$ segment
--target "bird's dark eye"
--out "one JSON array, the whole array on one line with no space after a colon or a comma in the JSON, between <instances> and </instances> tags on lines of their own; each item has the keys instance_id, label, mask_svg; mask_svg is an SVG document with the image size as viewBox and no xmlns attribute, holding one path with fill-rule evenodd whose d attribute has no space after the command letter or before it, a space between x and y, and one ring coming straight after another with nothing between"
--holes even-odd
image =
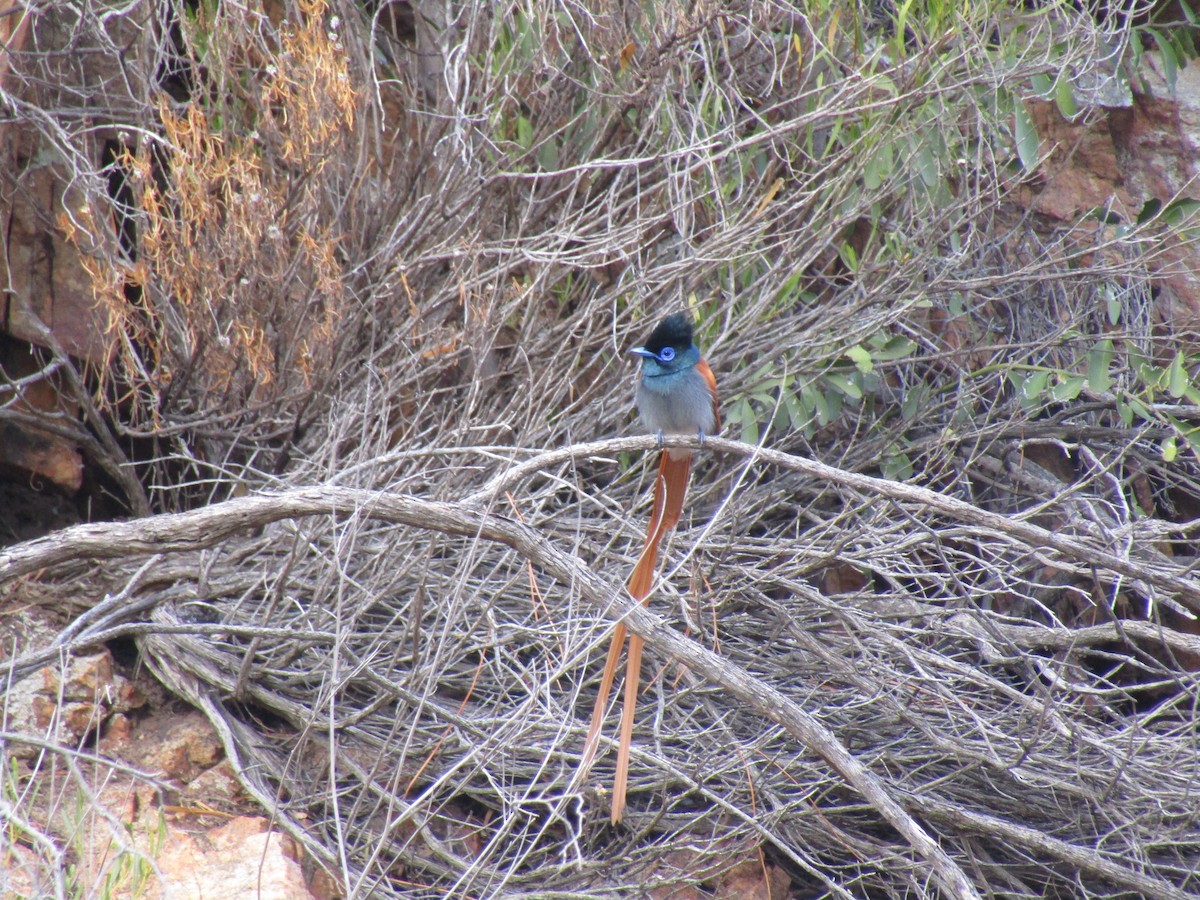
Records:
<instances>
[{"instance_id":1,"label":"bird's dark eye","mask_svg":"<svg viewBox=\"0 0 1200 900\"><path fill-rule=\"evenodd\" d=\"M659 354L659 359L663 362L669 362L673 360L675 356L675 350L671 347L664 347Z\"/></svg>"}]
</instances>

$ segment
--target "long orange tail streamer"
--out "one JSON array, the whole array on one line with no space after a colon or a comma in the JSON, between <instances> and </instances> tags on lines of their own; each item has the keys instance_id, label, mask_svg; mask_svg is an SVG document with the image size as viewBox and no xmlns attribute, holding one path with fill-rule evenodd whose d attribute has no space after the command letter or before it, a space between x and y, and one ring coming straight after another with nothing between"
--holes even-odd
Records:
<instances>
[{"instance_id":1,"label":"long orange tail streamer","mask_svg":"<svg viewBox=\"0 0 1200 900\"><path fill-rule=\"evenodd\" d=\"M643 549L627 584L630 594L637 600L646 601L652 588L657 562L658 547L663 536L676 525L681 515L689 479L692 459L691 451L675 451L661 452L654 492L652 512ZM625 805L632 729L638 691L643 642L641 636L630 635L616 772L614 783L611 818L614 825L621 820ZM615 676L618 661L627 631L623 623L618 623L614 630L587 737L580 771L585 774L592 764L598 747L599 735Z\"/></svg>"}]
</instances>

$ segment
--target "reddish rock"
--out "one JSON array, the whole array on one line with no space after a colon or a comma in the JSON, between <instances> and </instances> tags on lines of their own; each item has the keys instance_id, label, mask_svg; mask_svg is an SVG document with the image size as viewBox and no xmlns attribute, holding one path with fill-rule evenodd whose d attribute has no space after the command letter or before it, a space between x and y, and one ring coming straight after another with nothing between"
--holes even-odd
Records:
<instances>
[{"instance_id":1,"label":"reddish rock","mask_svg":"<svg viewBox=\"0 0 1200 900\"><path fill-rule=\"evenodd\" d=\"M96 107L94 124L70 146L83 159L63 161L69 154L46 139L40 129L28 126L6 130L0 143L0 167L14 176L0 180L0 210L4 210L5 250L0 256L0 312L10 334L35 344L40 338L33 316L43 321L67 353L96 362L106 359L110 343L104 327L107 317L96 307L94 285L63 228L78 228L83 242L94 236L115 243L113 224L103 218L94 219L88 195L105 196L108 189L101 175L88 175L89 164L100 169L106 139L120 140L116 122L106 122L105 106ZM8 57L0 52L0 84L34 109L57 111L79 106L79 85L110 91L127 87L133 97L148 97L154 91L140 79L146 68L127 64L123 54L112 48L126 48L132 53L151 30L151 8L137 4L117 15L105 17L103 42L91 31L80 27L79 15L64 4L30 5L31 16L0 16L0 38L6 28L18 28L17 38L38 52ZM124 273L114 273L114 283L123 281ZM13 5L0 0L0 11ZM119 107L119 95L110 98Z\"/></svg>"},{"instance_id":2,"label":"reddish rock","mask_svg":"<svg viewBox=\"0 0 1200 900\"><path fill-rule=\"evenodd\" d=\"M790 877L780 868L765 862L762 858L761 851L753 851L750 857L732 868L721 877L711 896L717 900L783 900L790 896Z\"/></svg>"},{"instance_id":3,"label":"reddish rock","mask_svg":"<svg viewBox=\"0 0 1200 900\"><path fill-rule=\"evenodd\" d=\"M1039 135L1040 152L1045 158L1038 182L1026 193L1024 202L1040 214L1081 229L1080 244L1095 243L1094 229L1100 224L1088 215L1099 208L1112 212L1126 225L1134 224L1152 200L1164 206L1181 199L1200 200L1200 60L1194 60L1178 71L1173 91L1160 72L1157 54L1148 51L1131 105L1085 109L1073 122L1062 117L1053 101L1030 101L1025 104ZM1158 315L1178 333L1200 330L1200 267L1190 244L1167 236L1150 262L1150 275L1159 291Z\"/></svg>"},{"instance_id":4,"label":"reddish rock","mask_svg":"<svg viewBox=\"0 0 1200 900\"><path fill-rule=\"evenodd\" d=\"M41 429L12 421L0 421L0 468L15 469L47 479L68 495L77 491L82 484L83 460L78 448L71 442ZM35 378L43 369L46 357L29 345L14 341L2 341L0 345L0 366L11 380L24 382L19 395L13 402L12 409L35 416L46 413L57 416L79 416L77 405L65 399L60 386L53 378Z\"/></svg>"},{"instance_id":5,"label":"reddish rock","mask_svg":"<svg viewBox=\"0 0 1200 900\"><path fill-rule=\"evenodd\" d=\"M4 900L21 898L44 897L54 896L54 884L49 874L35 852L15 841L6 840L0 850L0 895Z\"/></svg>"},{"instance_id":6,"label":"reddish rock","mask_svg":"<svg viewBox=\"0 0 1200 900\"><path fill-rule=\"evenodd\" d=\"M16 733L24 733L41 740L52 740L68 746L77 746L81 739L97 730L113 711L126 683L124 678L113 671L111 654L106 648L86 654L70 657L64 670L58 666L47 666L12 686L6 696L7 710L11 729ZM37 752L36 747L15 742L13 753L19 756L30 756Z\"/></svg>"},{"instance_id":7,"label":"reddish rock","mask_svg":"<svg viewBox=\"0 0 1200 900\"><path fill-rule=\"evenodd\" d=\"M74 655L67 669L68 676L63 686L63 696L69 700L92 702L100 698L106 703L111 703L117 696L116 684L111 653L104 647L95 652Z\"/></svg>"},{"instance_id":8,"label":"reddish rock","mask_svg":"<svg viewBox=\"0 0 1200 900\"><path fill-rule=\"evenodd\" d=\"M61 705L58 711L59 719L69 732L77 737L81 738L97 729L107 714L107 710L102 703L94 703L68 702Z\"/></svg>"},{"instance_id":9,"label":"reddish rock","mask_svg":"<svg viewBox=\"0 0 1200 900\"><path fill-rule=\"evenodd\" d=\"M218 763L224 756L223 748L212 727L200 712L190 709L177 715L164 710L139 722L132 741L123 745L102 741L101 750L113 752L141 768L158 776L185 784L199 776L202 771Z\"/></svg>"},{"instance_id":10,"label":"reddish rock","mask_svg":"<svg viewBox=\"0 0 1200 900\"><path fill-rule=\"evenodd\" d=\"M65 181L51 163L41 161L32 131L10 131L11 142L0 153L0 164L20 174L13 182L0 180L0 209L6 209L5 224L9 231L5 254L0 254L0 283L11 286L9 291L0 292L0 313L10 335L35 344L41 339L37 319L49 327L64 350L75 356L101 362L107 355L106 315L96 307L91 280L82 265L79 254L55 225L53 217L72 200L65 192Z\"/></svg>"},{"instance_id":11,"label":"reddish rock","mask_svg":"<svg viewBox=\"0 0 1200 900\"><path fill-rule=\"evenodd\" d=\"M684 850L671 851L658 860L643 882L649 886L647 894L656 900L688 900L695 898L717 898L725 900L781 900L789 896L790 880L785 871L764 862L760 848L733 841L719 841L704 852Z\"/></svg>"},{"instance_id":12,"label":"reddish rock","mask_svg":"<svg viewBox=\"0 0 1200 900\"><path fill-rule=\"evenodd\" d=\"M110 717L105 729L105 737L112 745L119 745L130 740L132 733L132 724L128 716L122 713L117 713Z\"/></svg>"},{"instance_id":13,"label":"reddish rock","mask_svg":"<svg viewBox=\"0 0 1200 900\"><path fill-rule=\"evenodd\" d=\"M168 896L185 900L220 897L254 897L258 900L315 900L306 885L300 865L286 853L282 834L268 829L268 819L242 816L201 834L190 834L169 828L157 864L162 878L147 896L152 898Z\"/></svg>"},{"instance_id":14,"label":"reddish rock","mask_svg":"<svg viewBox=\"0 0 1200 900\"><path fill-rule=\"evenodd\" d=\"M57 702L40 694L36 694L28 699L28 708L31 714L30 720L38 731L46 731L50 728L58 708ZM10 700L21 698L21 694L15 691L9 695ZM19 717L20 706L17 711Z\"/></svg>"},{"instance_id":15,"label":"reddish rock","mask_svg":"<svg viewBox=\"0 0 1200 900\"><path fill-rule=\"evenodd\" d=\"M221 812L236 812L241 810L247 799L247 795L228 760L224 760L202 772L185 787L181 799L184 804L193 804Z\"/></svg>"},{"instance_id":16,"label":"reddish rock","mask_svg":"<svg viewBox=\"0 0 1200 900\"><path fill-rule=\"evenodd\" d=\"M80 455L74 447L44 431L19 426L9 422L0 422L0 466L19 470L48 480L66 492L73 493L82 486L83 463Z\"/></svg>"}]
</instances>

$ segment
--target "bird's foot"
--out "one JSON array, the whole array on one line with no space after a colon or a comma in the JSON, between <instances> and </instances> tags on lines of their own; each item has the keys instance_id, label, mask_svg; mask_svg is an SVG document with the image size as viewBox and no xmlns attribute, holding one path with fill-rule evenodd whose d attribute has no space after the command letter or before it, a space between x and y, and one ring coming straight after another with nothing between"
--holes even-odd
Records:
<instances>
[{"instance_id":1,"label":"bird's foot","mask_svg":"<svg viewBox=\"0 0 1200 900\"><path fill-rule=\"evenodd\" d=\"M700 447L704 448L706 436L703 429L697 428L697 436L699 443Z\"/></svg>"},{"instance_id":2,"label":"bird's foot","mask_svg":"<svg viewBox=\"0 0 1200 900\"><path fill-rule=\"evenodd\" d=\"M656 449L660 451L663 449L665 441L664 432L660 429L656 431Z\"/></svg>"}]
</instances>

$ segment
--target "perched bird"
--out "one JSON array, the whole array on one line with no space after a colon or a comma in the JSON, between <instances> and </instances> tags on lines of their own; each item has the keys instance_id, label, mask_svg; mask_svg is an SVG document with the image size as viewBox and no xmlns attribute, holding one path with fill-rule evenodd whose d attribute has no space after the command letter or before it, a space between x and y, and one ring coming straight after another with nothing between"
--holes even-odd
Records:
<instances>
[{"instance_id":1,"label":"perched bird","mask_svg":"<svg viewBox=\"0 0 1200 900\"><path fill-rule=\"evenodd\" d=\"M675 313L661 320L644 344L629 351L641 357L641 373L637 390L637 405L642 423L657 436L685 434L703 436L720 431L720 418L715 377L693 342L693 325L685 313ZM666 449L660 453L651 517L643 550L626 587L634 598L645 601L652 588L660 539L680 520L691 468L692 451L683 449ZM632 731L644 640L634 633L630 638L611 817L614 824L620 821L624 809ZM619 622L614 632L584 750L581 770L586 773L596 752L601 725L626 632L624 624Z\"/></svg>"},{"instance_id":2,"label":"perched bird","mask_svg":"<svg viewBox=\"0 0 1200 900\"><path fill-rule=\"evenodd\" d=\"M693 325L685 313L678 313L665 317L653 330L644 346L633 348L630 352L641 357L641 374L637 391L637 404L641 420L651 433L698 435L702 438L719 430L720 424L716 384L713 373L693 342ZM686 450L667 451L673 459L690 459L691 453Z\"/></svg>"}]
</instances>

